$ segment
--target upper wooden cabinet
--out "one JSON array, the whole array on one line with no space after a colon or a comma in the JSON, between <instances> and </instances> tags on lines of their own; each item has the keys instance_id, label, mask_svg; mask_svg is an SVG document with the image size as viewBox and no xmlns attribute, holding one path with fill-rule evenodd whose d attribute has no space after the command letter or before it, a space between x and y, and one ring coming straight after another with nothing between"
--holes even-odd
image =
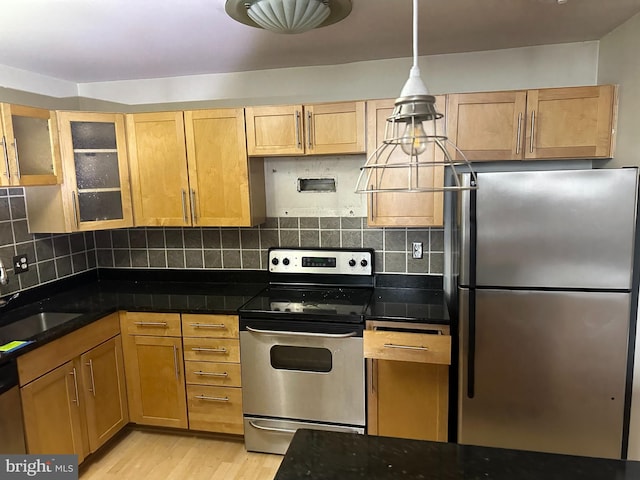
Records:
<instances>
[{"instance_id":1,"label":"upper wooden cabinet","mask_svg":"<svg viewBox=\"0 0 640 480\"><path fill-rule=\"evenodd\" d=\"M2 150L3 159L0 165L0 186L16 186L53 185L61 183L60 169L60 153L56 123L55 112L38 108L2 103L0 107L1 116L0 129L2 136L0 143Z\"/></svg>"},{"instance_id":2,"label":"upper wooden cabinet","mask_svg":"<svg viewBox=\"0 0 640 480\"><path fill-rule=\"evenodd\" d=\"M133 225L124 121L124 115L84 112L57 112L57 119L62 157L64 184L27 189L25 195L28 208L29 231L33 233L49 233L107 229L129 227Z\"/></svg>"},{"instance_id":3,"label":"upper wooden cabinet","mask_svg":"<svg viewBox=\"0 0 640 480\"><path fill-rule=\"evenodd\" d=\"M246 107L247 128L247 151L250 156L281 156L343 154L356 154L365 152L365 102L343 102L322 104Z\"/></svg>"},{"instance_id":4,"label":"upper wooden cabinet","mask_svg":"<svg viewBox=\"0 0 640 480\"><path fill-rule=\"evenodd\" d=\"M385 192L369 194L368 199L368 211L367 222L368 226L441 226L443 222L443 192L431 192L408 193ZM393 113L395 99L367 101L367 129L368 133L367 156L372 155L384 139L386 119ZM426 168L419 172L421 185L431 187L443 186L443 167ZM400 181L405 182L406 170L400 168L384 170L381 186L393 186L396 178L401 177ZM405 163L408 157L401 149L396 149L390 158L390 162ZM421 155L430 155L442 162L443 153L438 149L434 148ZM436 107L441 112L445 111L445 96L436 96ZM437 122L443 127L443 120Z\"/></svg>"},{"instance_id":5,"label":"upper wooden cabinet","mask_svg":"<svg viewBox=\"0 0 640 480\"><path fill-rule=\"evenodd\" d=\"M617 88L612 85L557 88L535 90L458 94L448 95L447 122L447 133L449 138L465 155L469 161L500 160L608 158L613 156L617 105ZM460 154L452 149L450 153L457 159L461 158Z\"/></svg>"},{"instance_id":6,"label":"upper wooden cabinet","mask_svg":"<svg viewBox=\"0 0 640 480\"><path fill-rule=\"evenodd\" d=\"M523 148L525 121L526 97L526 91L510 91L504 92L453 94L448 96L447 121L447 136L464 154L469 161L519 159L523 157ZM450 149L450 154L456 159L461 159L459 152Z\"/></svg>"},{"instance_id":7,"label":"upper wooden cabinet","mask_svg":"<svg viewBox=\"0 0 640 480\"><path fill-rule=\"evenodd\" d=\"M211 110L185 111L135 114L126 115L131 167L131 177L135 226L250 226L263 222L266 214L263 161L256 159L247 159L243 109L217 109Z\"/></svg>"},{"instance_id":8,"label":"upper wooden cabinet","mask_svg":"<svg viewBox=\"0 0 640 480\"><path fill-rule=\"evenodd\" d=\"M612 85L533 90L527 92L527 126L525 135L524 154L526 159L583 158L611 158L614 153L618 98L617 87Z\"/></svg>"}]
</instances>

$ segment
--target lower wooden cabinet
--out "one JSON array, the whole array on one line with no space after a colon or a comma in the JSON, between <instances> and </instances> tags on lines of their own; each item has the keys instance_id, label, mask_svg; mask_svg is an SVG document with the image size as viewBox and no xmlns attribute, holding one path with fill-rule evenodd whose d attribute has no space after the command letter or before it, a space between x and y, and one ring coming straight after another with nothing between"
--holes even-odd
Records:
<instances>
[{"instance_id":1,"label":"lower wooden cabinet","mask_svg":"<svg viewBox=\"0 0 640 480\"><path fill-rule=\"evenodd\" d=\"M243 434L242 409L242 390L237 387L220 387L201 385L187 385L189 424L190 429L213 432L235 434Z\"/></svg>"},{"instance_id":2,"label":"lower wooden cabinet","mask_svg":"<svg viewBox=\"0 0 640 480\"><path fill-rule=\"evenodd\" d=\"M442 334L424 333L413 333L416 329L416 325L408 325L412 332L377 330L380 326L390 327L386 322L368 322L364 337L364 349L369 375L368 382L368 434L435 441L448 441L449 366L451 362L451 338L448 334L448 327L436 327ZM389 328L401 328L401 325L393 325Z\"/></svg>"},{"instance_id":3,"label":"lower wooden cabinet","mask_svg":"<svg viewBox=\"0 0 640 480\"><path fill-rule=\"evenodd\" d=\"M172 313L121 312L120 316L122 332L128 332L124 341L124 349L131 421L143 425L161 426L231 434L243 434L242 404L238 328L238 317L233 315L186 314Z\"/></svg>"},{"instance_id":4,"label":"lower wooden cabinet","mask_svg":"<svg viewBox=\"0 0 640 480\"><path fill-rule=\"evenodd\" d=\"M90 453L94 452L129 422L123 365L121 341L117 314L113 314L45 345L18 358L18 362L27 449L30 454L77 454L80 463Z\"/></svg>"},{"instance_id":5,"label":"lower wooden cabinet","mask_svg":"<svg viewBox=\"0 0 640 480\"><path fill-rule=\"evenodd\" d=\"M79 365L77 361L69 361L23 387L21 392L27 448L29 454L77 454L80 463L89 452L84 431L85 426L82 417L82 409L83 401L81 395L82 391L78 384L79 378Z\"/></svg>"},{"instance_id":6,"label":"lower wooden cabinet","mask_svg":"<svg viewBox=\"0 0 640 480\"><path fill-rule=\"evenodd\" d=\"M126 335L123 341L130 415L131 421L139 424L183 428L188 428L183 361L182 340L179 327L180 314L135 313L121 312L121 330L138 333ZM159 336L163 330L167 335ZM172 336L177 332L179 336Z\"/></svg>"},{"instance_id":7,"label":"lower wooden cabinet","mask_svg":"<svg viewBox=\"0 0 640 480\"><path fill-rule=\"evenodd\" d=\"M95 451L127 424L129 420L121 339L119 335L81 355L80 360L82 375L81 377L85 399L84 403L87 420L87 429L91 453Z\"/></svg>"},{"instance_id":8,"label":"lower wooden cabinet","mask_svg":"<svg viewBox=\"0 0 640 480\"><path fill-rule=\"evenodd\" d=\"M182 319L184 336L183 340L185 351L185 365L187 388L189 429L232 434L243 434L242 398L238 328L238 317L233 315L191 315L183 314Z\"/></svg>"}]
</instances>

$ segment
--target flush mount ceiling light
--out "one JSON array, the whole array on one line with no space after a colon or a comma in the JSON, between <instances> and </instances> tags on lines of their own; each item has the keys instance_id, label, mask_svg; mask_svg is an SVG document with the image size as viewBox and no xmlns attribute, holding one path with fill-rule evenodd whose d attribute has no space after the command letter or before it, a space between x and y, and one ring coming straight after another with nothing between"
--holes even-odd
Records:
<instances>
[{"instance_id":1,"label":"flush mount ceiling light","mask_svg":"<svg viewBox=\"0 0 640 480\"><path fill-rule=\"evenodd\" d=\"M227 0L225 6L226 13L237 21L247 25L272 31L278 33L292 34L305 32L312 29L329 25L344 19L352 10L351 0Z\"/></svg>"},{"instance_id":2,"label":"flush mount ceiling light","mask_svg":"<svg viewBox=\"0 0 640 480\"><path fill-rule=\"evenodd\" d=\"M429 94L427 88L421 78L418 65L417 42L418 22L417 18L418 0L413 0L413 64L408 79L395 103L393 113L386 119L384 138L381 145L369 157L361 170L356 187L356 193L400 192L437 192L476 189L476 176L464 154L446 137L444 126L443 115L436 110L436 98ZM472 179L469 186L462 185L460 174L464 172L470 172ZM449 168L454 185L444 185L444 170Z\"/></svg>"}]
</instances>

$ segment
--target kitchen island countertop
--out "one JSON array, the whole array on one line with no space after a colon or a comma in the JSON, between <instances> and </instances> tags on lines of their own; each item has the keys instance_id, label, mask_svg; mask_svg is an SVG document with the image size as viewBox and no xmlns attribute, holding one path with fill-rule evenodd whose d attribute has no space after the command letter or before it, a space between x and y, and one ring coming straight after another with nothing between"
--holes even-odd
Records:
<instances>
[{"instance_id":1,"label":"kitchen island countertop","mask_svg":"<svg viewBox=\"0 0 640 480\"><path fill-rule=\"evenodd\" d=\"M452 444L312 430L298 430L294 437L274 480L419 480L635 480L640 478L640 462L574 456Z\"/></svg>"}]
</instances>

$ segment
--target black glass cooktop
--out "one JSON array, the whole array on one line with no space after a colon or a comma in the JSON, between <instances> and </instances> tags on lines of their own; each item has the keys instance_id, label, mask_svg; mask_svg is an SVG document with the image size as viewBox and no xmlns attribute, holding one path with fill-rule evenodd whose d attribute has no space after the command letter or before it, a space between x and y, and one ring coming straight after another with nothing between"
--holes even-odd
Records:
<instances>
[{"instance_id":1,"label":"black glass cooktop","mask_svg":"<svg viewBox=\"0 0 640 480\"><path fill-rule=\"evenodd\" d=\"M268 287L246 303L239 310L241 316L257 318L258 317L303 320L319 320L340 322L359 323L363 321L363 316L369 303L372 292L371 288L309 287L300 288L292 287Z\"/></svg>"}]
</instances>

